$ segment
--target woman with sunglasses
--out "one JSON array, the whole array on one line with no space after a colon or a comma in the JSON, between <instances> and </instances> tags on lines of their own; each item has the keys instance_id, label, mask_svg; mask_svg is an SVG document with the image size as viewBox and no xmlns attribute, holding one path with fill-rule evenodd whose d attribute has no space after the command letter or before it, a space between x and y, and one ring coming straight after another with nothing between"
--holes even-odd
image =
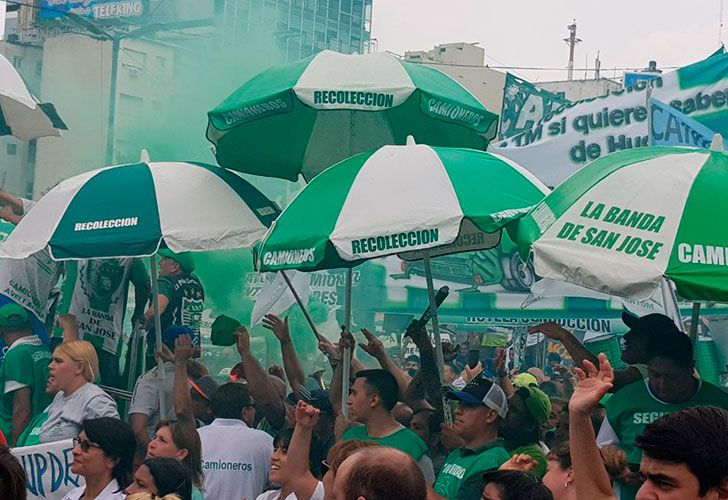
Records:
<instances>
[{"instance_id":1,"label":"woman with sunglasses","mask_svg":"<svg viewBox=\"0 0 728 500\"><path fill-rule=\"evenodd\" d=\"M175 495L181 500L191 500L191 484L189 472L180 461L170 458L146 458L134 474L133 482L126 488L125 493L129 495L146 492L151 494L154 498L163 497L167 495Z\"/></svg>"},{"instance_id":2,"label":"woman with sunglasses","mask_svg":"<svg viewBox=\"0 0 728 500\"><path fill-rule=\"evenodd\" d=\"M41 443L58 441L78 436L83 421L100 417L119 418L115 401L105 392L94 383L98 379L99 369L98 357L92 344L82 340L72 340L58 345L54 352L50 366L50 375L46 390L50 394L55 394L53 401L46 409L47 419L40 428L39 437Z\"/></svg>"},{"instance_id":3,"label":"woman with sunglasses","mask_svg":"<svg viewBox=\"0 0 728 500\"><path fill-rule=\"evenodd\" d=\"M295 409L295 430L283 430L274 441L274 450L271 460L271 468L269 478L270 483L280 486L279 490L267 491L258 496L256 500L293 500L300 499L323 500L324 496L323 484L311 472L312 466L321 461L314 456L321 447L316 444L312 445L312 434L319 418L319 410L300 400Z\"/></svg>"},{"instance_id":4,"label":"woman with sunglasses","mask_svg":"<svg viewBox=\"0 0 728 500\"><path fill-rule=\"evenodd\" d=\"M136 449L136 442L131 427L120 419L103 417L83 421L80 433L74 440L72 472L83 477L86 484L73 490L66 495L62 500L121 500L125 498L124 488L131 483L134 453Z\"/></svg>"},{"instance_id":5,"label":"woman with sunglasses","mask_svg":"<svg viewBox=\"0 0 728 500\"><path fill-rule=\"evenodd\" d=\"M199 435L194 427L190 424L182 421L172 422L163 421L158 424L153 438L147 448L146 459L167 458L174 459L180 462L188 472L192 485L192 500L202 500L204 497L202 493L203 489L203 474L201 464L201 444Z\"/></svg>"}]
</instances>

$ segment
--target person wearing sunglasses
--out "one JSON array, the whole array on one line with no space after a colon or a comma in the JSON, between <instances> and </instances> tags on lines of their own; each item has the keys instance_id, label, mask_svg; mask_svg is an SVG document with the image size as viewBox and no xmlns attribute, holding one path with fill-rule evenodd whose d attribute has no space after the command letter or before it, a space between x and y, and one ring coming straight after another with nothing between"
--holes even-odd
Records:
<instances>
[{"instance_id":1,"label":"person wearing sunglasses","mask_svg":"<svg viewBox=\"0 0 728 500\"><path fill-rule=\"evenodd\" d=\"M170 458L147 458L143 462L134 474L133 481L124 491L128 495L146 492L152 494L153 498L162 497L172 494L176 495L180 500L191 500L191 479L188 470L177 460Z\"/></svg>"},{"instance_id":2,"label":"person wearing sunglasses","mask_svg":"<svg viewBox=\"0 0 728 500\"><path fill-rule=\"evenodd\" d=\"M62 500L123 500L125 496L124 489L132 480L133 460L136 448L133 432L128 424L116 418L104 417L82 421L80 434L74 439L73 460L70 471L83 477L85 484L68 493Z\"/></svg>"}]
</instances>

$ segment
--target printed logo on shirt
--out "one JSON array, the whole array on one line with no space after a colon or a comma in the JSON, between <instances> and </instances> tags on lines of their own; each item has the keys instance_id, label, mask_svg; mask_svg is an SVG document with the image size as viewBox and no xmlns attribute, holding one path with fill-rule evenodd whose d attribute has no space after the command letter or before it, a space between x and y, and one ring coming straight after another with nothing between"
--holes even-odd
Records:
<instances>
[{"instance_id":1,"label":"printed logo on shirt","mask_svg":"<svg viewBox=\"0 0 728 500\"><path fill-rule=\"evenodd\" d=\"M442 473L454 476L458 478L458 479L462 479L465 475L466 469L459 465L454 463L452 464L447 464L442 468Z\"/></svg>"},{"instance_id":2,"label":"printed logo on shirt","mask_svg":"<svg viewBox=\"0 0 728 500\"><path fill-rule=\"evenodd\" d=\"M649 424L655 421L661 417L668 414L670 412L640 412L633 415L633 424Z\"/></svg>"},{"instance_id":3,"label":"printed logo on shirt","mask_svg":"<svg viewBox=\"0 0 728 500\"><path fill-rule=\"evenodd\" d=\"M213 471L217 470L228 471L253 471L253 464L249 463L237 462L230 461L214 460L208 461L202 460L202 467L203 471Z\"/></svg>"}]
</instances>

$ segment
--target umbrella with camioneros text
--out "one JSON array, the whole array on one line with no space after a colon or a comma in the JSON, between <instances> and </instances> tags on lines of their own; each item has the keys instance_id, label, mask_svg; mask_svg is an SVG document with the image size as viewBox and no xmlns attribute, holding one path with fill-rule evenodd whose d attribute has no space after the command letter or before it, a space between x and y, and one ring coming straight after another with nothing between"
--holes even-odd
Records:
<instances>
[{"instance_id":1,"label":"umbrella with camioneros text","mask_svg":"<svg viewBox=\"0 0 728 500\"><path fill-rule=\"evenodd\" d=\"M404 61L386 53L347 55L325 50L305 60L271 68L252 78L209 113L208 138L215 146L216 159L221 166L251 174L297 180L300 173L308 181L326 168L352 155L390 144L404 144L408 135L413 135L420 142L436 146L465 147L483 150L495 134L497 117L457 81L448 75L425 65Z\"/></svg>"},{"instance_id":2,"label":"umbrella with camioneros text","mask_svg":"<svg viewBox=\"0 0 728 500\"><path fill-rule=\"evenodd\" d=\"M156 255L159 249L165 247L177 253L188 251L207 251L249 247L259 240L280 212L276 205L237 174L216 166L184 162L141 162L133 164L108 167L74 176L61 182L38 201L0 246L0 257L25 258L47 247L53 260L99 259L121 257L150 257L155 319L156 346L161 346L161 339L156 266Z\"/></svg>"},{"instance_id":3,"label":"umbrella with camioneros text","mask_svg":"<svg viewBox=\"0 0 728 500\"><path fill-rule=\"evenodd\" d=\"M423 259L433 322L437 363L442 371L442 353L438 332L434 290L429 258L439 255L492 248L498 245L502 227L526 213L549 190L527 171L514 163L497 155L468 149L430 147L411 143L406 146L387 146L351 157L325 170L303 189L274 222L257 251L256 262L260 269L269 271L291 269L308 271L337 268L350 268L368 259L398 254L405 259ZM350 310L351 280L347 279L347 316Z\"/></svg>"},{"instance_id":4,"label":"umbrella with camioneros text","mask_svg":"<svg viewBox=\"0 0 728 500\"><path fill-rule=\"evenodd\" d=\"M557 188L518 222L517 240L524 258L532 251L536 273L540 276L569 282L598 291L636 299L646 299L660 286L671 280L681 298L692 300L728 301L728 188L728 155L723 150L721 137L716 135L710 150L690 148L662 147L639 148L611 154L597 160L578 171ZM672 286L668 283L668 288L675 303Z\"/></svg>"}]
</instances>

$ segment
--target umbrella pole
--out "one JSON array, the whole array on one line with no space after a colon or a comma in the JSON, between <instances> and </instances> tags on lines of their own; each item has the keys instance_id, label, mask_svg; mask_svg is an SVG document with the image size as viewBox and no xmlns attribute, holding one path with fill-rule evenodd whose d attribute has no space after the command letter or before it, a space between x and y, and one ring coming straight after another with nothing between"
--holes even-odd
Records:
<instances>
[{"instance_id":1,"label":"umbrella pole","mask_svg":"<svg viewBox=\"0 0 728 500\"><path fill-rule=\"evenodd\" d=\"M304 315L305 318L316 337L318 341L322 341L322 336L318 331L305 305L295 289L290 279L284 270L280 272Z\"/></svg>"},{"instance_id":2,"label":"umbrella pole","mask_svg":"<svg viewBox=\"0 0 728 500\"><path fill-rule=\"evenodd\" d=\"M343 352L341 406L341 410L345 420L348 419L348 407L347 402L350 386L351 359L349 348L345 348ZM344 329L347 334L351 334L351 319L352 311L351 307L352 297L352 268L347 269L345 291L344 316L345 324Z\"/></svg>"},{"instance_id":3,"label":"umbrella pole","mask_svg":"<svg viewBox=\"0 0 728 500\"><path fill-rule=\"evenodd\" d=\"M698 328L698 324L700 316L700 310L701 306L700 302L694 302L692 308L692 314L690 328L690 339L694 346L696 342L698 334L697 332Z\"/></svg>"},{"instance_id":4,"label":"umbrella pole","mask_svg":"<svg viewBox=\"0 0 728 500\"><path fill-rule=\"evenodd\" d=\"M161 318L159 310L158 291L158 283L156 259L156 254L150 257L152 290L152 303L154 311L155 345L155 350L162 350L162 345ZM162 357L157 356L159 384L160 386L159 394L160 398L159 402L160 406L160 419L167 419L166 401L162 390L162 386L165 375Z\"/></svg>"},{"instance_id":5,"label":"umbrella pole","mask_svg":"<svg viewBox=\"0 0 728 500\"><path fill-rule=\"evenodd\" d=\"M430 309L432 314L431 318L433 334L435 342L435 358L440 385L444 388L444 357L442 348L437 310L432 274L429 251L425 250L423 259ZM448 425L452 425L452 414L450 410L449 400L445 396L445 389L442 393L443 401L443 409L445 421Z\"/></svg>"},{"instance_id":6,"label":"umbrella pole","mask_svg":"<svg viewBox=\"0 0 728 500\"><path fill-rule=\"evenodd\" d=\"M661 283L661 287L663 299L663 305L666 315L670 317L681 331L685 330L681 315L675 289L669 279L663 277Z\"/></svg>"}]
</instances>

